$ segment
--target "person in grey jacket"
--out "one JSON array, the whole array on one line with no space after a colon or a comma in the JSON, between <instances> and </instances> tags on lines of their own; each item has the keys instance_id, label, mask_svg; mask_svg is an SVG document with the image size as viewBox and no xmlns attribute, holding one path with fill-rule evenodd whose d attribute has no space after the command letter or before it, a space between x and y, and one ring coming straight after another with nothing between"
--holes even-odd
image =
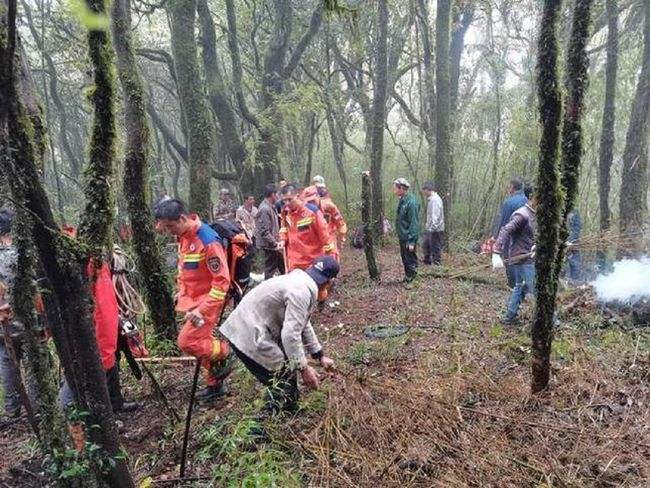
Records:
<instances>
[{"instance_id":1,"label":"person in grey jacket","mask_svg":"<svg viewBox=\"0 0 650 488\"><path fill-rule=\"evenodd\" d=\"M423 260L425 264L429 265L433 264L440 265L442 252L444 228L444 221L443 202L440 196L436 193L432 182L425 182L422 188L422 193L424 194L427 204L423 248Z\"/></svg>"},{"instance_id":2,"label":"person in grey jacket","mask_svg":"<svg viewBox=\"0 0 650 488\"><path fill-rule=\"evenodd\" d=\"M333 366L333 361L323 354L323 348L316 335L310 321L310 315L319 301L324 299L329 283L339 273L339 265L332 256L323 256L316 259L307 270L296 269L288 274L272 278L260 284L245 295L241 302L220 328L220 332L230 343L233 350L247 368L267 389L267 399L262 415L272 415L284 410L293 412L297 409L299 396L297 378L298 371L304 384L311 389L319 389L319 377L315 369L308 364L307 353L327 370Z\"/></svg>"},{"instance_id":3,"label":"person in grey jacket","mask_svg":"<svg viewBox=\"0 0 650 488\"><path fill-rule=\"evenodd\" d=\"M275 205L278 198L276 185L270 184L265 187L265 198L259 206L255 219L255 239L256 247L262 250L264 258L264 279L270 279L277 270L280 274L284 274L285 270L284 261L282 253L278 246L279 240L279 219Z\"/></svg>"}]
</instances>

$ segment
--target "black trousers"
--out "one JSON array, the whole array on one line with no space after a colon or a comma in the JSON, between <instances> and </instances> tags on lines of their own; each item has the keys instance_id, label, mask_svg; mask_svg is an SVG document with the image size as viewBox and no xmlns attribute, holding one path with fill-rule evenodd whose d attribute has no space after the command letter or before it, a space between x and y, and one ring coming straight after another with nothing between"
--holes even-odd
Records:
<instances>
[{"instance_id":1,"label":"black trousers","mask_svg":"<svg viewBox=\"0 0 650 488\"><path fill-rule=\"evenodd\" d=\"M433 231L427 231L424 233L423 248L423 253L424 255L423 260L425 264L433 264L440 265L441 261L443 241L443 232Z\"/></svg>"},{"instance_id":2,"label":"black trousers","mask_svg":"<svg viewBox=\"0 0 650 488\"><path fill-rule=\"evenodd\" d=\"M263 249L264 259L264 280L271 278L275 274L276 270L281 274L285 274L285 269L283 256L282 251L277 250L273 249Z\"/></svg>"},{"instance_id":3,"label":"black trousers","mask_svg":"<svg viewBox=\"0 0 650 488\"><path fill-rule=\"evenodd\" d=\"M406 242L400 240L400 253L405 273L406 279L411 280L415 278L417 274L417 269L418 263L416 251L417 247L415 245L412 251L409 250Z\"/></svg>"},{"instance_id":4,"label":"black trousers","mask_svg":"<svg viewBox=\"0 0 650 488\"><path fill-rule=\"evenodd\" d=\"M294 410L297 406L299 395L297 376L297 370L289 370L284 368L278 371L270 371L239 350L230 342L231 348L246 367L267 389L266 396L266 404L264 409L270 413L275 414L283 410Z\"/></svg>"}]
</instances>

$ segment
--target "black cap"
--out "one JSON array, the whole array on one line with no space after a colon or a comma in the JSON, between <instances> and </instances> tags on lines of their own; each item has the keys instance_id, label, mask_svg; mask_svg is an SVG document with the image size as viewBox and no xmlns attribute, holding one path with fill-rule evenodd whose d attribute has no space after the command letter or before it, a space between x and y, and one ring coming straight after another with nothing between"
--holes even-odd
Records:
<instances>
[{"instance_id":1,"label":"black cap","mask_svg":"<svg viewBox=\"0 0 650 488\"><path fill-rule=\"evenodd\" d=\"M323 284L335 277L336 277L340 269L340 267L336 259L331 256L326 255L315 259L310 267L305 272L319 285Z\"/></svg>"}]
</instances>

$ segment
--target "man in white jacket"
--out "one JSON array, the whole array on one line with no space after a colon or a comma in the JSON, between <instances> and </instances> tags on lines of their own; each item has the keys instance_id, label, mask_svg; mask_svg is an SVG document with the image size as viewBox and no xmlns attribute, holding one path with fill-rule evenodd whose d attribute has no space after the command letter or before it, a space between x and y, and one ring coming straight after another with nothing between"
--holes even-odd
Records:
<instances>
[{"instance_id":1,"label":"man in white jacket","mask_svg":"<svg viewBox=\"0 0 650 488\"><path fill-rule=\"evenodd\" d=\"M319 375L308 363L306 352L326 369L333 367L333 361L323 354L323 349L310 322L310 315L318 302L324 300L330 280L338 274L339 266L336 260L330 256L318 257L307 270L296 269L289 273L266 280L249 292L220 328L220 332L230 343L234 351L247 368L267 389L267 400L263 413L272 415L282 410L295 411L298 405L297 373L300 372L303 383L311 389L319 388Z\"/></svg>"},{"instance_id":2,"label":"man in white jacket","mask_svg":"<svg viewBox=\"0 0 650 488\"><path fill-rule=\"evenodd\" d=\"M422 188L422 191L425 197L426 203L426 219L423 246L424 263L429 265L432 264L440 265L441 261L444 230L444 220L443 203L441 197L436 193L432 182L425 182Z\"/></svg>"}]
</instances>

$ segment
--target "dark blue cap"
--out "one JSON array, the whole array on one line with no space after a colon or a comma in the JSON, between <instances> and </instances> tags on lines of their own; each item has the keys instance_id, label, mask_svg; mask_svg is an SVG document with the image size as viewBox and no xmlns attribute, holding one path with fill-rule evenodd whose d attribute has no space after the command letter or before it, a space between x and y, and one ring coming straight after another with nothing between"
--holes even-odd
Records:
<instances>
[{"instance_id":1,"label":"dark blue cap","mask_svg":"<svg viewBox=\"0 0 650 488\"><path fill-rule=\"evenodd\" d=\"M336 277L339 272L340 267L336 259L329 255L325 255L319 257L313 261L312 265L305 271L319 286Z\"/></svg>"}]
</instances>

